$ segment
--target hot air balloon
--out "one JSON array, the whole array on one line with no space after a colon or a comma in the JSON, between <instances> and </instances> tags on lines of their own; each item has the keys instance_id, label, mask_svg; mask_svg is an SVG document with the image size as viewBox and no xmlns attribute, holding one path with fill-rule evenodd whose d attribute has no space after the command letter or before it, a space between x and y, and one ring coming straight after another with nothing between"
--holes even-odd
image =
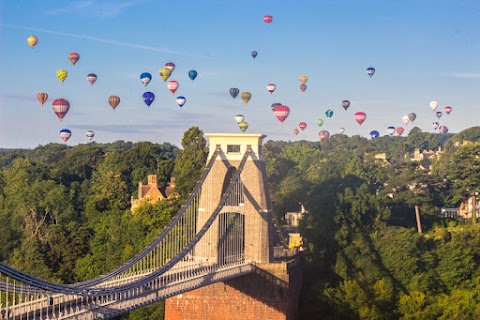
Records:
<instances>
[{"instance_id":1,"label":"hot air balloon","mask_svg":"<svg viewBox=\"0 0 480 320\"><path fill-rule=\"evenodd\" d=\"M293 131L294 135L298 135L299 131L298 129L294 129Z\"/></svg>"},{"instance_id":2,"label":"hot air balloon","mask_svg":"<svg viewBox=\"0 0 480 320\"><path fill-rule=\"evenodd\" d=\"M271 23L273 19L273 16L271 15L264 15L264 18L263 19L265 23Z\"/></svg>"},{"instance_id":3,"label":"hot air balloon","mask_svg":"<svg viewBox=\"0 0 480 320\"><path fill-rule=\"evenodd\" d=\"M249 92L242 92L241 95L241 97L244 103L247 104L249 101L251 97L251 93Z\"/></svg>"},{"instance_id":4,"label":"hot air balloon","mask_svg":"<svg viewBox=\"0 0 480 320\"><path fill-rule=\"evenodd\" d=\"M97 79L97 78L96 74L91 73L87 75L87 79L92 86L93 86L93 85Z\"/></svg>"},{"instance_id":5,"label":"hot air balloon","mask_svg":"<svg viewBox=\"0 0 480 320\"><path fill-rule=\"evenodd\" d=\"M179 107L183 107L186 102L186 98L183 96L179 96L176 98L176 102Z\"/></svg>"},{"instance_id":6,"label":"hot air balloon","mask_svg":"<svg viewBox=\"0 0 480 320\"><path fill-rule=\"evenodd\" d=\"M75 52L70 52L72 53L68 54L68 60L73 64L71 65L75 65L78 61L80 59L80 55L79 54Z\"/></svg>"},{"instance_id":7,"label":"hot air balloon","mask_svg":"<svg viewBox=\"0 0 480 320\"><path fill-rule=\"evenodd\" d=\"M299 82L300 80L301 84L306 84L309 78L307 76L303 75L299 77Z\"/></svg>"},{"instance_id":8,"label":"hot air balloon","mask_svg":"<svg viewBox=\"0 0 480 320\"><path fill-rule=\"evenodd\" d=\"M93 138L95 134L94 131L89 130L89 131L86 132L86 134L87 138L91 141Z\"/></svg>"},{"instance_id":9,"label":"hot air balloon","mask_svg":"<svg viewBox=\"0 0 480 320\"><path fill-rule=\"evenodd\" d=\"M443 114L442 113L441 111L437 111L436 114L436 116L439 120L441 118Z\"/></svg>"},{"instance_id":10,"label":"hot air balloon","mask_svg":"<svg viewBox=\"0 0 480 320\"><path fill-rule=\"evenodd\" d=\"M434 129L435 130L437 130L438 129L440 125L439 122L434 122L433 121L432 126Z\"/></svg>"},{"instance_id":11,"label":"hot air balloon","mask_svg":"<svg viewBox=\"0 0 480 320\"><path fill-rule=\"evenodd\" d=\"M278 103L273 103L271 106L272 112L274 108L274 107L280 105L282 105L282 103L280 103L276 102Z\"/></svg>"},{"instance_id":12,"label":"hot air balloon","mask_svg":"<svg viewBox=\"0 0 480 320\"><path fill-rule=\"evenodd\" d=\"M317 119L316 122L316 123L320 128L323 124L325 122L321 119Z\"/></svg>"},{"instance_id":13,"label":"hot air balloon","mask_svg":"<svg viewBox=\"0 0 480 320\"><path fill-rule=\"evenodd\" d=\"M235 120L237 123L238 124L244 121L244 116L240 114L238 114L235 116Z\"/></svg>"},{"instance_id":14,"label":"hot air balloon","mask_svg":"<svg viewBox=\"0 0 480 320\"><path fill-rule=\"evenodd\" d=\"M365 121L366 117L366 113L362 112L356 112L354 115L355 121L360 125Z\"/></svg>"},{"instance_id":15,"label":"hot air balloon","mask_svg":"<svg viewBox=\"0 0 480 320\"><path fill-rule=\"evenodd\" d=\"M340 135L341 134L345 132L345 128L341 127L339 130Z\"/></svg>"},{"instance_id":16,"label":"hot air balloon","mask_svg":"<svg viewBox=\"0 0 480 320\"><path fill-rule=\"evenodd\" d=\"M305 84L301 84L300 86L300 90L303 92L305 92L307 88L307 85Z\"/></svg>"},{"instance_id":17,"label":"hot air balloon","mask_svg":"<svg viewBox=\"0 0 480 320\"><path fill-rule=\"evenodd\" d=\"M63 84L63 81L67 78L68 74L68 71L66 70L61 69L56 72L57 79L58 78Z\"/></svg>"},{"instance_id":18,"label":"hot air balloon","mask_svg":"<svg viewBox=\"0 0 480 320\"><path fill-rule=\"evenodd\" d=\"M303 132L304 130L307 126L307 123L303 122L301 122L299 123L299 127Z\"/></svg>"},{"instance_id":19,"label":"hot air balloon","mask_svg":"<svg viewBox=\"0 0 480 320\"><path fill-rule=\"evenodd\" d=\"M61 121L62 121L64 117L67 113L69 111L70 105L69 101L65 99L61 98L53 101L52 106L52 108L54 112Z\"/></svg>"},{"instance_id":20,"label":"hot air balloon","mask_svg":"<svg viewBox=\"0 0 480 320\"><path fill-rule=\"evenodd\" d=\"M444 134L446 134L448 131L448 127L447 127L443 125L438 128L439 133Z\"/></svg>"},{"instance_id":21,"label":"hot air balloon","mask_svg":"<svg viewBox=\"0 0 480 320\"><path fill-rule=\"evenodd\" d=\"M173 80L172 80L167 84L168 89L172 92L173 95L178 88L179 86L179 84L177 81Z\"/></svg>"},{"instance_id":22,"label":"hot air balloon","mask_svg":"<svg viewBox=\"0 0 480 320\"><path fill-rule=\"evenodd\" d=\"M239 128L243 131L241 132L245 132L248 128L249 124L247 122L243 121L238 124Z\"/></svg>"},{"instance_id":23,"label":"hot air balloon","mask_svg":"<svg viewBox=\"0 0 480 320\"><path fill-rule=\"evenodd\" d=\"M140 79L144 86L147 86L151 80L152 79L152 75L150 73L144 72L145 73L141 73L140 78Z\"/></svg>"},{"instance_id":24,"label":"hot air balloon","mask_svg":"<svg viewBox=\"0 0 480 320\"><path fill-rule=\"evenodd\" d=\"M343 100L342 102L342 106L345 110L345 111L349 108L350 104L350 101L348 100Z\"/></svg>"},{"instance_id":25,"label":"hot air balloon","mask_svg":"<svg viewBox=\"0 0 480 320\"><path fill-rule=\"evenodd\" d=\"M391 136L394 136L392 135L396 132L396 128L393 126L389 126L387 129L387 133Z\"/></svg>"},{"instance_id":26,"label":"hot air balloon","mask_svg":"<svg viewBox=\"0 0 480 320\"><path fill-rule=\"evenodd\" d=\"M233 99L237 98L235 97L238 96L239 92L240 92L238 88L232 88L229 90L230 94L233 98Z\"/></svg>"},{"instance_id":27,"label":"hot air balloon","mask_svg":"<svg viewBox=\"0 0 480 320\"><path fill-rule=\"evenodd\" d=\"M34 47L38 42L38 38L34 35L32 35L28 37L27 40L28 45L31 45L29 46Z\"/></svg>"},{"instance_id":28,"label":"hot air balloon","mask_svg":"<svg viewBox=\"0 0 480 320\"><path fill-rule=\"evenodd\" d=\"M197 77L198 73L196 70L190 70L188 73L189 78L193 81Z\"/></svg>"},{"instance_id":29,"label":"hot air balloon","mask_svg":"<svg viewBox=\"0 0 480 320\"><path fill-rule=\"evenodd\" d=\"M323 141L321 140L328 139L330 137L330 133L326 130L321 130L318 135L320 140Z\"/></svg>"},{"instance_id":30,"label":"hot air balloon","mask_svg":"<svg viewBox=\"0 0 480 320\"><path fill-rule=\"evenodd\" d=\"M375 72L375 68L371 67L369 67L368 69L367 67L367 71L366 69L368 75L371 77L373 76Z\"/></svg>"},{"instance_id":31,"label":"hot air balloon","mask_svg":"<svg viewBox=\"0 0 480 320\"><path fill-rule=\"evenodd\" d=\"M71 131L68 129L63 129L61 130L60 130L59 134L62 140L66 143L69 139L71 136Z\"/></svg>"},{"instance_id":32,"label":"hot air balloon","mask_svg":"<svg viewBox=\"0 0 480 320\"><path fill-rule=\"evenodd\" d=\"M166 82L167 80L170 76L172 72L172 70L170 68L164 67L159 70L159 73L162 79Z\"/></svg>"},{"instance_id":33,"label":"hot air balloon","mask_svg":"<svg viewBox=\"0 0 480 320\"><path fill-rule=\"evenodd\" d=\"M256 51L252 51L251 54L251 56L255 59L258 54L258 52Z\"/></svg>"},{"instance_id":34,"label":"hot air balloon","mask_svg":"<svg viewBox=\"0 0 480 320\"><path fill-rule=\"evenodd\" d=\"M444 109L445 112L448 116L452 110L452 107L450 106L446 106Z\"/></svg>"},{"instance_id":35,"label":"hot air balloon","mask_svg":"<svg viewBox=\"0 0 480 320\"><path fill-rule=\"evenodd\" d=\"M410 119L408 115L406 115L402 117L402 120L405 124L406 126L410 121Z\"/></svg>"},{"instance_id":36,"label":"hot air balloon","mask_svg":"<svg viewBox=\"0 0 480 320\"><path fill-rule=\"evenodd\" d=\"M268 91L272 94L275 90L276 89L276 85L272 83L271 83L266 86L266 87Z\"/></svg>"},{"instance_id":37,"label":"hot air balloon","mask_svg":"<svg viewBox=\"0 0 480 320\"><path fill-rule=\"evenodd\" d=\"M416 114L414 113L409 113L408 116L410 122L414 122L414 121L416 118Z\"/></svg>"},{"instance_id":38,"label":"hot air balloon","mask_svg":"<svg viewBox=\"0 0 480 320\"><path fill-rule=\"evenodd\" d=\"M151 92L145 92L143 95L143 99L145 103L148 107L152 104L155 99L155 95Z\"/></svg>"},{"instance_id":39,"label":"hot air balloon","mask_svg":"<svg viewBox=\"0 0 480 320\"><path fill-rule=\"evenodd\" d=\"M118 106L120 102L120 98L117 96L110 96L108 100L109 103L113 110Z\"/></svg>"},{"instance_id":40,"label":"hot air balloon","mask_svg":"<svg viewBox=\"0 0 480 320\"><path fill-rule=\"evenodd\" d=\"M175 68L175 64L173 62L169 62L165 64L165 68L167 68L171 70L171 72L173 72Z\"/></svg>"},{"instance_id":41,"label":"hot air balloon","mask_svg":"<svg viewBox=\"0 0 480 320\"><path fill-rule=\"evenodd\" d=\"M45 102L46 102L48 98L48 94L43 92L37 94L37 98L41 104L43 106Z\"/></svg>"},{"instance_id":42,"label":"hot air balloon","mask_svg":"<svg viewBox=\"0 0 480 320\"><path fill-rule=\"evenodd\" d=\"M288 117L290 112L290 108L287 106L282 105L278 106L275 106L274 109L274 113L278 120L283 124L283 123L287 118Z\"/></svg>"},{"instance_id":43,"label":"hot air balloon","mask_svg":"<svg viewBox=\"0 0 480 320\"><path fill-rule=\"evenodd\" d=\"M377 130L374 130L370 132L370 136L372 140L376 139L380 134Z\"/></svg>"},{"instance_id":44,"label":"hot air balloon","mask_svg":"<svg viewBox=\"0 0 480 320\"><path fill-rule=\"evenodd\" d=\"M396 131L398 135L402 135L404 131L404 128L402 127L398 127L397 126Z\"/></svg>"},{"instance_id":45,"label":"hot air balloon","mask_svg":"<svg viewBox=\"0 0 480 320\"><path fill-rule=\"evenodd\" d=\"M330 109L326 111L325 114L328 120L329 119L334 115L332 114L335 112L332 112L334 111Z\"/></svg>"},{"instance_id":46,"label":"hot air balloon","mask_svg":"<svg viewBox=\"0 0 480 320\"><path fill-rule=\"evenodd\" d=\"M429 105L433 112L434 111L438 108L438 102L436 101L431 101L429 104Z\"/></svg>"}]
</instances>

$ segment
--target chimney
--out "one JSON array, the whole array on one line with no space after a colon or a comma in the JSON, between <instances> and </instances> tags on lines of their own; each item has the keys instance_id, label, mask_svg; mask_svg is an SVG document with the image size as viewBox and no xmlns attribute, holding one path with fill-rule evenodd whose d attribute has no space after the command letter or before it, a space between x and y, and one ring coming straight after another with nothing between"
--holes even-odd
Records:
<instances>
[{"instance_id":1,"label":"chimney","mask_svg":"<svg viewBox=\"0 0 480 320\"><path fill-rule=\"evenodd\" d=\"M148 175L148 184L150 185L154 184L152 185L157 185L157 176L155 175Z\"/></svg>"}]
</instances>

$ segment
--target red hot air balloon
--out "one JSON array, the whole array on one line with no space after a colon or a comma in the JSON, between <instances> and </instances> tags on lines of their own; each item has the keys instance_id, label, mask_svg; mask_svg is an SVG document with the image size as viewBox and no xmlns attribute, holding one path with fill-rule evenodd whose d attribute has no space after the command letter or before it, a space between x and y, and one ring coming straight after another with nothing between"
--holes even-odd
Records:
<instances>
[{"instance_id":1,"label":"red hot air balloon","mask_svg":"<svg viewBox=\"0 0 480 320\"><path fill-rule=\"evenodd\" d=\"M70 105L69 101L61 98L62 99L57 99L53 101L52 106L52 108L54 112L60 120L61 122L69 110L70 106Z\"/></svg>"},{"instance_id":2,"label":"red hot air balloon","mask_svg":"<svg viewBox=\"0 0 480 320\"><path fill-rule=\"evenodd\" d=\"M275 106L273 109L275 115L279 121L283 124L283 123L289 115L290 111L290 109L288 106L280 105L279 106Z\"/></svg>"},{"instance_id":3,"label":"red hot air balloon","mask_svg":"<svg viewBox=\"0 0 480 320\"><path fill-rule=\"evenodd\" d=\"M404 131L404 128L402 127L398 127L397 126L396 131L398 135L402 135Z\"/></svg>"},{"instance_id":4,"label":"red hot air balloon","mask_svg":"<svg viewBox=\"0 0 480 320\"><path fill-rule=\"evenodd\" d=\"M167 85L168 89L172 92L173 95L178 88L179 87L179 83L177 81L173 80L172 80L170 81L169 81Z\"/></svg>"},{"instance_id":5,"label":"red hot air balloon","mask_svg":"<svg viewBox=\"0 0 480 320\"><path fill-rule=\"evenodd\" d=\"M120 98L117 96L110 96L108 100L109 103L113 110L118 106L120 102Z\"/></svg>"},{"instance_id":6,"label":"red hot air balloon","mask_svg":"<svg viewBox=\"0 0 480 320\"><path fill-rule=\"evenodd\" d=\"M330 135L329 131L325 130L321 130L318 135L320 140L328 139L330 136Z\"/></svg>"},{"instance_id":7,"label":"red hot air balloon","mask_svg":"<svg viewBox=\"0 0 480 320\"><path fill-rule=\"evenodd\" d=\"M263 19L265 23L271 23L273 19L273 16L271 15L265 15Z\"/></svg>"},{"instance_id":8,"label":"red hot air balloon","mask_svg":"<svg viewBox=\"0 0 480 320\"><path fill-rule=\"evenodd\" d=\"M43 106L46 101L48 98L48 94L44 92L37 94L37 98L41 104Z\"/></svg>"},{"instance_id":9,"label":"red hot air balloon","mask_svg":"<svg viewBox=\"0 0 480 320\"><path fill-rule=\"evenodd\" d=\"M165 67L171 70L171 72L173 72L175 68L175 64L173 62L169 62L165 64Z\"/></svg>"},{"instance_id":10,"label":"red hot air balloon","mask_svg":"<svg viewBox=\"0 0 480 320\"><path fill-rule=\"evenodd\" d=\"M307 123L303 122L301 122L299 123L299 127L302 131L307 127Z\"/></svg>"},{"instance_id":11,"label":"red hot air balloon","mask_svg":"<svg viewBox=\"0 0 480 320\"><path fill-rule=\"evenodd\" d=\"M452 110L452 107L450 106L446 106L444 109L445 112L448 116Z\"/></svg>"},{"instance_id":12,"label":"red hot air balloon","mask_svg":"<svg viewBox=\"0 0 480 320\"><path fill-rule=\"evenodd\" d=\"M71 65L75 65L78 61L80 59L80 55L78 53L74 52L73 52L68 55L68 60L73 64Z\"/></svg>"},{"instance_id":13,"label":"red hot air balloon","mask_svg":"<svg viewBox=\"0 0 480 320\"><path fill-rule=\"evenodd\" d=\"M360 126L365 121L366 117L366 113L362 112L356 112L354 115L355 120Z\"/></svg>"},{"instance_id":14,"label":"red hot air balloon","mask_svg":"<svg viewBox=\"0 0 480 320\"><path fill-rule=\"evenodd\" d=\"M276 87L276 85L272 83L268 84L266 87L267 89L270 93L271 94L275 91Z\"/></svg>"}]
</instances>

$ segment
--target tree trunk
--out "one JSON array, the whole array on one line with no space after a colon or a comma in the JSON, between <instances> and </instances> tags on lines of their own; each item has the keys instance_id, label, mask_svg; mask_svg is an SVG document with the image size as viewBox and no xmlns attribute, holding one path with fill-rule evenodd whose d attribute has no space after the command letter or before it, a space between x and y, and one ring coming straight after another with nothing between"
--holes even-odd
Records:
<instances>
[{"instance_id":1,"label":"tree trunk","mask_svg":"<svg viewBox=\"0 0 480 320\"><path fill-rule=\"evenodd\" d=\"M476 210L477 202L476 195L473 195L472 200L472 224L475 225L476 223Z\"/></svg>"},{"instance_id":2,"label":"tree trunk","mask_svg":"<svg viewBox=\"0 0 480 320\"><path fill-rule=\"evenodd\" d=\"M417 229L419 234L422 234L422 229L421 225L419 209L417 205L415 205L415 212L417 225Z\"/></svg>"}]
</instances>

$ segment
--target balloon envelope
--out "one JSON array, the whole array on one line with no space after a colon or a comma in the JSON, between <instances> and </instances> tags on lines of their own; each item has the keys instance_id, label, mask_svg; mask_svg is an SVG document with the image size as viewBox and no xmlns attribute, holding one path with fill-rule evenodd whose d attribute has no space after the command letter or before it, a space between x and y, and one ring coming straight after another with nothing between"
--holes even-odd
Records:
<instances>
[{"instance_id":1,"label":"balloon envelope","mask_svg":"<svg viewBox=\"0 0 480 320\"><path fill-rule=\"evenodd\" d=\"M325 130L321 130L318 135L320 140L328 139L330 136L330 135L329 131Z\"/></svg>"},{"instance_id":2,"label":"balloon envelope","mask_svg":"<svg viewBox=\"0 0 480 320\"><path fill-rule=\"evenodd\" d=\"M89 131L86 132L86 135L89 140L93 140L91 139L93 138L95 134L94 131L89 130Z\"/></svg>"},{"instance_id":3,"label":"balloon envelope","mask_svg":"<svg viewBox=\"0 0 480 320\"><path fill-rule=\"evenodd\" d=\"M68 71L66 70L61 69L56 72L57 79L58 78L63 84L63 81L67 78L68 74Z\"/></svg>"},{"instance_id":4,"label":"balloon envelope","mask_svg":"<svg viewBox=\"0 0 480 320\"><path fill-rule=\"evenodd\" d=\"M402 117L402 121L406 124L408 124L410 122L410 118L409 115L406 115Z\"/></svg>"},{"instance_id":5,"label":"balloon envelope","mask_svg":"<svg viewBox=\"0 0 480 320\"><path fill-rule=\"evenodd\" d=\"M275 106L273 111L278 120L282 123L286 120L289 115L290 111L290 108L287 106L282 105L278 106Z\"/></svg>"},{"instance_id":6,"label":"balloon envelope","mask_svg":"<svg viewBox=\"0 0 480 320\"><path fill-rule=\"evenodd\" d=\"M249 92L242 92L241 95L241 97L244 103L247 104L251 98L251 93Z\"/></svg>"},{"instance_id":7,"label":"balloon envelope","mask_svg":"<svg viewBox=\"0 0 480 320\"><path fill-rule=\"evenodd\" d=\"M118 106L120 102L120 98L117 96L113 96L113 95L109 97L108 101L113 110Z\"/></svg>"},{"instance_id":8,"label":"balloon envelope","mask_svg":"<svg viewBox=\"0 0 480 320\"><path fill-rule=\"evenodd\" d=\"M238 88L231 88L229 91L231 96L235 99L238 95L240 91L239 90Z\"/></svg>"},{"instance_id":9,"label":"balloon envelope","mask_svg":"<svg viewBox=\"0 0 480 320\"><path fill-rule=\"evenodd\" d=\"M354 115L355 121L360 125L364 122L366 118L366 114L363 112L356 112Z\"/></svg>"},{"instance_id":10,"label":"balloon envelope","mask_svg":"<svg viewBox=\"0 0 480 320\"><path fill-rule=\"evenodd\" d=\"M323 124L325 122L321 119L317 119L316 122L316 123L320 128Z\"/></svg>"},{"instance_id":11,"label":"balloon envelope","mask_svg":"<svg viewBox=\"0 0 480 320\"><path fill-rule=\"evenodd\" d=\"M398 127L397 126L396 131L398 135L402 135L404 131L404 128L402 127Z\"/></svg>"},{"instance_id":12,"label":"balloon envelope","mask_svg":"<svg viewBox=\"0 0 480 320\"><path fill-rule=\"evenodd\" d=\"M59 134L62 140L66 143L69 139L71 136L71 131L68 129L63 129L61 130L60 130Z\"/></svg>"},{"instance_id":13,"label":"balloon envelope","mask_svg":"<svg viewBox=\"0 0 480 320\"><path fill-rule=\"evenodd\" d=\"M61 121L62 121L64 117L68 112L70 108L70 104L68 100L61 98L53 101L52 106L52 108L54 112Z\"/></svg>"},{"instance_id":14,"label":"balloon envelope","mask_svg":"<svg viewBox=\"0 0 480 320\"><path fill-rule=\"evenodd\" d=\"M251 54L251 56L255 59L258 54L258 52L256 51L252 51Z\"/></svg>"},{"instance_id":15,"label":"balloon envelope","mask_svg":"<svg viewBox=\"0 0 480 320\"><path fill-rule=\"evenodd\" d=\"M31 45L29 46L34 47L38 42L38 38L34 35L32 35L28 37L27 40L28 45Z\"/></svg>"},{"instance_id":16,"label":"balloon envelope","mask_svg":"<svg viewBox=\"0 0 480 320\"><path fill-rule=\"evenodd\" d=\"M238 124L239 128L243 131L241 132L245 132L248 128L249 124L247 122L243 121Z\"/></svg>"},{"instance_id":17,"label":"balloon envelope","mask_svg":"<svg viewBox=\"0 0 480 320\"><path fill-rule=\"evenodd\" d=\"M276 89L276 85L272 83L271 83L266 86L266 87L268 91L272 94L275 90Z\"/></svg>"},{"instance_id":18,"label":"balloon envelope","mask_svg":"<svg viewBox=\"0 0 480 320\"><path fill-rule=\"evenodd\" d=\"M416 114L414 113L409 113L408 115L409 121L413 122L416 118Z\"/></svg>"},{"instance_id":19,"label":"balloon envelope","mask_svg":"<svg viewBox=\"0 0 480 320\"><path fill-rule=\"evenodd\" d=\"M184 106L186 102L186 98L183 96L179 96L176 98L176 102L179 107L183 107Z\"/></svg>"},{"instance_id":20,"label":"balloon envelope","mask_svg":"<svg viewBox=\"0 0 480 320\"><path fill-rule=\"evenodd\" d=\"M173 72L175 68L175 64L173 62L169 62L165 64L165 68L167 68L171 70L171 72Z\"/></svg>"},{"instance_id":21,"label":"balloon envelope","mask_svg":"<svg viewBox=\"0 0 480 320\"><path fill-rule=\"evenodd\" d=\"M300 80L301 84L306 84L306 82L307 82L309 78L307 76L303 75L299 77L299 82Z\"/></svg>"},{"instance_id":22,"label":"balloon envelope","mask_svg":"<svg viewBox=\"0 0 480 320\"><path fill-rule=\"evenodd\" d=\"M432 126L434 129L435 130L437 130L438 129L440 125L439 122L434 122L433 121Z\"/></svg>"},{"instance_id":23,"label":"balloon envelope","mask_svg":"<svg viewBox=\"0 0 480 320\"><path fill-rule=\"evenodd\" d=\"M305 84L301 84L300 86L300 90L303 92L305 92L307 88L307 85Z\"/></svg>"},{"instance_id":24,"label":"balloon envelope","mask_svg":"<svg viewBox=\"0 0 480 320\"><path fill-rule=\"evenodd\" d=\"M299 123L299 127L302 131L307 127L307 123L303 122L301 122Z\"/></svg>"},{"instance_id":25,"label":"balloon envelope","mask_svg":"<svg viewBox=\"0 0 480 320\"><path fill-rule=\"evenodd\" d=\"M433 112L434 111L438 108L438 102L436 101L431 101L429 104L429 105Z\"/></svg>"},{"instance_id":26,"label":"balloon envelope","mask_svg":"<svg viewBox=\"0 0 480 320\"><path fill-rule=\"evenodd\" d=\"M350 101L348 100L343 100L342 102L342 106L345 110L345 111L349 108L350 104Z\"/></svg>"},{"instance_id":27,"label":"balloon envelope","mask_svg":"<svg viewBox=\"0 0 480 320\"><path fill-rule=\"evenodd\" d=\"M280 105L282 105L282 103L273 103L271 106L272 112L274 108L274 107Z\"/></svg>"},{"instance_id":28,"label":"balloon envelope","mask_svg":"<svg viewBox=\"0 0 480 320\"><path fill-rule=\"evenodd\" d=\"M448 131L448 127L447 127L443 125L438 128L439 133L444 134L446 134Z\"/></svg>"},{"instance_id":29,"label":"balloon envelope","mask_svg":"<svg viewBox=\"0 0 480 320\"><path fill-rule=\"evenodd\" d=\"M193 81L197 77L198 73L196 70L190 70L188 73L189 78Z\"/></svg>"},{"instance_id":30,"label":"balloon envelope","mask_svg":"<svg viewBox=\"0 0 480 320\"><path fill-rule=\"evenodd\" d=\"M79 54L75 52L71 52L68 56L68 60L73 64L71 65L75 65L78 61L80 59L80 55Z\"/></svg>"},{"instance_id":31,"label":"balloon envelope","mask_svg":"<svg viewBox=\"0 0 480 320\"><path fill-rule=\"evenodd\" d=\"M448 116L452 110L452 107L450 106L446 106L444 109L445 112Z\"/></svg>"},{"instance_id":32,"label":"balloon envelope","mask_svg":"<svg viewBox=\"0 0 480 320\"><path fill-rule=\"evenodd\" d=\"M375 68L371 67L367 68L367 74L371 77L373 76L375 72Z\"/></svg>"},{"instance_id":33,"label":"balloon envelope","mask_svg":"<svg viewBox=\"0 0 480 320\"><path fill-rule=\"evenodd\" d=\"M170 81L169 81L167 85L168 89L172 92L173 95L178 88L179 87L179 83L177 81L173 80L172 80Z\"/></svg>"},{"instance_id":34,"label":"balloon envelope","mask_svg":"<svg viewBox=\"0 0 480 320\"><path fill-rule=\"evenodd\" d=\"M345 128L341 127L339 130L340 135L341 134L345 132Z\"/></svg>"},{"instance_id":35,"label":"balloon envelope","mask_svg":"<svg viewBox=\"0 0 480 320\"><path fill-rule=\"evenodd\" d=\"M244 119L245 119L243 115L239 114L238 113L235 117L235 120L237 123L238 124L244 121Z\"/></svg>"},{"instance_id":36,"label":"balloon envelope","mask_svg":"<svg viewBox=\"0 0 480 320\"><path fill-rule=\"evenodd\" d=\"M143 95L143 99L145 103L148 107L152 104L155 99L155 95L151 92L145 92Z\"/></svg>"},{"instance_id":37,"label":"balloon envelope","mask_svg":"<svg viewBox=\"0 0 480 320\"><path fill-rule=\"evenodd\" d=\"M294 135L298 135L299 131L298 129L294 129L293 131Z\"/></svg>"},{"instance_id":38,"label":"balloon envelope","mask_svg":"<svg viewBox=\"0 0 480 320\"><path fill-rule=\"evenodd\" d=\"M95 82L96 82L97 78L96 74L91 73L87 75L87 79L92 86Z\"/></svg>"},{"instance_id":39,"label":"balloon envelope","mask_svg":"<svg viewBox=\"0 0 480 320\"><path fill-rule=\"evenodd\" d=\"M145 72L140 75L140 79L144 86L147 86L151 80L152 79L152 75L149 73Z\"/></svg>"},{"instance_id":40,"label":"balloon envelope","mask_svg":"<svg viewBox=\"0 0 480 320\"><path fill-rule=\"evenodd\" d=\"M442 116L443 115L441 111L437 111L436 113L436 117L440 119Z\"/></svg>"},{"instance_id":41,"label":"balloon envelope","mask_svg":"<svg viewBox=\"0 0 480 320\"><path fill-rule=\"evenodd\" d=\"M44 92L37 94L37 98L41 104L43 106L45 102L46 102L48 98L48 94Z\"/></svg>"},{"instance_id":42,"label":"balloon envelope","mask_svg":"<svg viewBox=\"0 0 480 320\"><path fill-rule=\"evenodd\" d=\"M326 111L325 114L328 119L330 119L333 115L334 111L333 113L333 110L330 109Z\"/></svg>"},{"instance_id":43,"label":"balloon envelope","mask_svg":"<svg viewBox=\"0 0 480 320\"><path fill-rule=\"evenodd\" d=\"M377 138L380 134L377 130L374 130L370 132L370 136L372 140Z\"/></svg>"},{"instance_id":44,"label":"balloon envelope","mask_svg":"<svg viewBox=\"0 0 480 320\"><path fill-rule=\"evenodd\" d=\"M170 76L172 72L172 70L170 68L164 67L160 69L159 73L162 79L166 82Z\"/></svg>"},{"instance_id":45,"label":"balloon envelope","mask_svg":"<svg viewBox=\"0 0 480 320\"><path fill-rule=\"evenodd\" d=\"M271 23L273 20L273 16L271 15L264 15L264 18L263 19L265 23Z\"/></svg>"},{"instance_id":46,"label":"balloon envelope","mask_svg":"<svg viewBox=\"0 0 480 320\"><path fill-rule=\"evenodd\" d=\"M387 129L387 133L391 136L396 132L396 128L393 126L389 126Z\"/></svg>"}]
</instances>

